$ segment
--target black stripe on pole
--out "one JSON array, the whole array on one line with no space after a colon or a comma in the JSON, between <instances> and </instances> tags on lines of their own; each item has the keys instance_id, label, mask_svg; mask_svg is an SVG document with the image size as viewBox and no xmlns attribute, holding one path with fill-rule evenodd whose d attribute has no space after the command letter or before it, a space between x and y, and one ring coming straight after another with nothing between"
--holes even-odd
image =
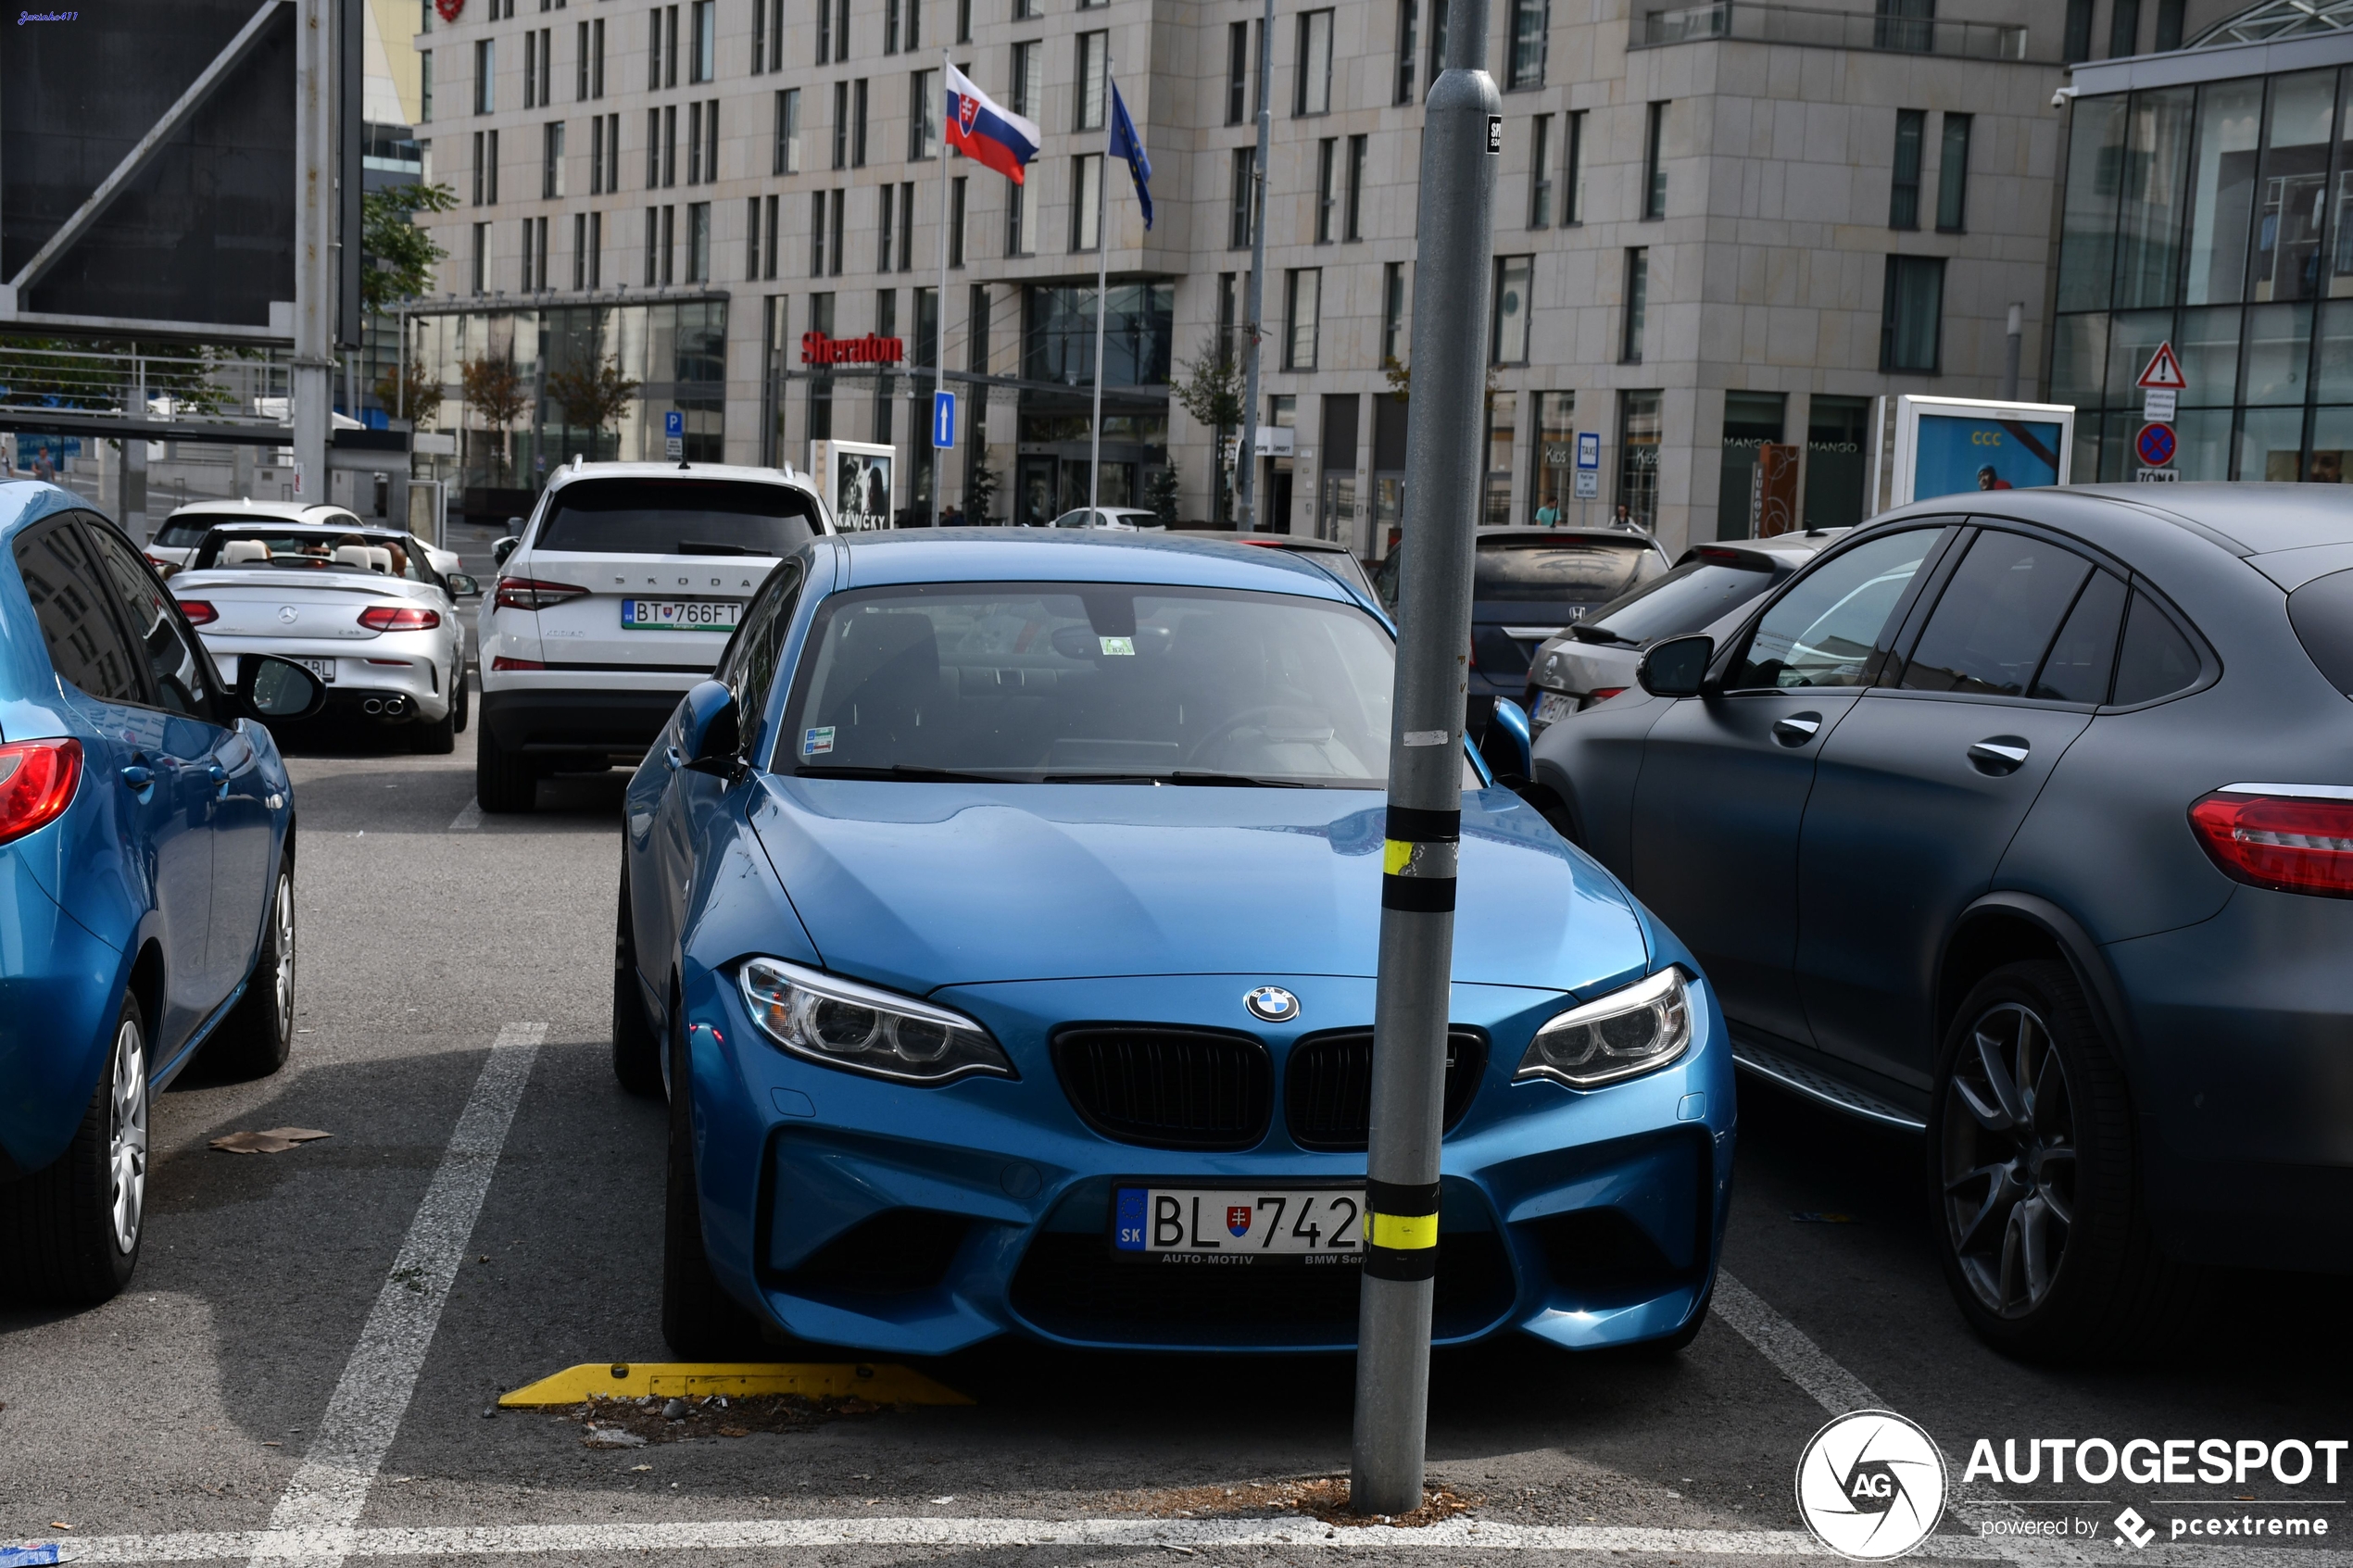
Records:
<instances>
[{"instance_id":1,"label":"black stripe on pole","mask_svg":"<svg viewBox=\"0 0 2353 1568\"><path fill-rule=\"evenodd\" d=\"M1390 839L1412 843L1457 841L1460 836L1461 810L1433 810L1391 804L1386 807L1385 836Z\"/></svg>"},{"instance_id":2,"label":"black stripe on pole","mask_svg":"<svg viewBox=\"0 0 2353 1568\"><path fill-rule=\"evenodd\" d=\"M1441 913L1453 911L1456 906L1456 880L1452 878L1405 877L1385 874L1382 883L1382 905L1385 909L1421 913Z\"/></svg>"},{"instance_id":3,"label":"black stripe on pole","mask_svg":"<svg viewBox=\"0 0 2353 1568\"><path fill-rule=\"evenodd\" d=\"M1399 1283L1412 1283L1434 1279L1437 1268L1438 1249L1434 1248L1413 1250L1401 1250L1367 1246L1363 1265L1365 1273L1372 1278Z\"/></svg>"},{"instance_id":4,"label":"black stripe on pole","mask_svg":"<svg viewBox=\"0 0 2353 1568\"><path fill-rule=\"evenodd\" d=\"M1365 1203L1372 1212L1410 1217L1433 1214L1439 1211L1441 1185L1438 1182L1424 1184L1398 1184L1369 1178L1365 1181Z\"/></svg>"}]
</instances>

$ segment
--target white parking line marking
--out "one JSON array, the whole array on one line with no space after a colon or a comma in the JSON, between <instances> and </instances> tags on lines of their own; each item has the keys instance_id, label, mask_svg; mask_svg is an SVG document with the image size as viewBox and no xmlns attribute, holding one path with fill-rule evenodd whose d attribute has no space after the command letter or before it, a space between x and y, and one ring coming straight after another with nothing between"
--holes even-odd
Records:
<instances>
[{"instance_id":1,"label":"white parking line marking","mask_svg":"<svg viewBox=\"0 0 2353 1568\"><path fill-rule=\"evenodd\" d=\"M1819 1348L1811 1339L1719 1266L1710 1312L1740 1335L1784 1375L1834 1415L1858 1410L1889 1408L1869 1388Z\"/></svg>"},{"instance_id":2,"label":"white parking line marking","mask_svg":"<svg viewBox=\"0 0 2353 1568\"><path fill-rule=\"evenodd\" d=\"M1209 1550L1315 1548L1397 1556L1419 1552L1535 1551L1594 1555L1795 1557L1841 1562L1803 1531L1610 1526L1536 1526L1457 1519L1419 1529L1332 1526L1295 1515L1265 1520L1209 1520L863 1517L629 1524L370 1528L348 1531L343 1549L351 1558L427 1558L560 1553L621 1555L660 1551L769 1551L833 1548L1001 1549L1062 1546ZM102 1537L62 1542L62 1561L91 1563L218 1561L264 1553L271 1531ZM2130 1556L2136 1568L2313 1568L2331 1553L2287 1548L2196 1548L2159 1544ZM1931 1538L1917 1555L1931 1561L2013 1562L2054 1568L2092 1561L2085 1549L2057 1542L2006 1541L1947 1534Z\"/></svg>"},{"instance_id":3,"label":"white parking line marking","mask_svg":"<svg viewBox=\"0 0 2353 1568\"><path fill-rule=\"evenodd\" d=\"M320 1431L250 1553L256 1562L297 1558L331 1567L343 1560L380 1465L400 1425L466 1245L472 1235L515 1110L548 1026L543 1022L517 1022L502 1027L461 1113L443 1158L330 1400Z\"/></svg>"},{"instance_id":4,"label":"white parking line marking","mask_svg":"<svg viewBox=\"0 0 2353 1568\"><path fill-rule=\"evenodd\" d=\"M464 832L479 829L483 822L483 813L477 800L470 799L445 830L450 832Z\"/></svg>"}]
</instances>

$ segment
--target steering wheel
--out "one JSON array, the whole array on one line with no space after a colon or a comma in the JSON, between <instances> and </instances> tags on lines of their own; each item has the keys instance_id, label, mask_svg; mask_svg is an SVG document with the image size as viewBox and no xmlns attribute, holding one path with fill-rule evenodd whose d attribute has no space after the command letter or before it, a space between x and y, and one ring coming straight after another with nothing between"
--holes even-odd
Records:
<instances>
[{"instance_id":1,"label":"steering wheel","mask_svg":"<svg viewBox=\"0 0 2353 1568\"><path fill-rule=\"evenodd\" d=\"M1302 713L1312 716L1313 710L1302 704L1262 704L1242 710L1233 715L1196 743L1185 755L1184 763L1189 767L1200 757L1232 734L1248 726L1254 721L1283 714Z\"/></svg>"}]
</instances>

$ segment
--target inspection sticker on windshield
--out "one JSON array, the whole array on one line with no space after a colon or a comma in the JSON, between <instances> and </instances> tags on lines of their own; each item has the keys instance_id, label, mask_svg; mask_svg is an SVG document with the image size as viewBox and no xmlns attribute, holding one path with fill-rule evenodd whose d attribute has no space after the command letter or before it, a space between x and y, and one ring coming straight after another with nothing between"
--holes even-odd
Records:
<instances>
[{"instance_id":1,"label":"inspection sticker on windshield","mask_svg":"<svg viewBox=\"0 0 2353 1568\"><path fill-rule=\"evenodd\" d=\"M1126 636L1099 636L1101 656L1135 656L1133 638Z\"/></svg>"},{"instance_id":2,"label":"inspection sticker on windshield","mask_svg":"<svg viewBox=\"0 0 2353 1568\"><path fill-rule=\"evenodd\" d=\"M1246 1266L1261 1262L1327 1265L1360 1265L1364 1250L1360 1224L1365 1201L1360 1188L1166 1188L1123 1185L1114 1188L1113 1247L1117 1256L1177 1265Z\"/></svg>"},{"instance_id":3,"label":"inspection sticker on windshield","mask_svg":"<svg viewBox=\"0 0 2353 1568\"><path fill-rule=\"evenodd\" d=\"M831 753L835 747L836 727L826 726L805 730L801 752L805 758Z\"/></svg>"}]
</instances>

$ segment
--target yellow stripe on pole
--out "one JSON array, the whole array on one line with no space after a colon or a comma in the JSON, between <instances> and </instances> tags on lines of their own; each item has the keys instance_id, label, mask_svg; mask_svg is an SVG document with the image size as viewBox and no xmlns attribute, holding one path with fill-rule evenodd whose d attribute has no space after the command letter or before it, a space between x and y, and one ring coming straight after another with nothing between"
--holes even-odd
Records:
<instances>
[{"instance_id":1,"label":"yellow stripe on pole","mask_svg":"<svg viewBox=\"0 0 2353 1568\"><path fill-rule=\"evenodd\" d=\"M1438 1243L1439 1217L1436 1213L1410 1217L1376 1213L1370 1215L1370 1231L1367 1238L1370 1245L1395 1250L1410 1250L1434 1248Z\"/></svg>"},{"instance_id":2,"label":"yellow stripe on pole","mask_svg":"<svg viewBox=\"0 0 2353 1568\"><path fill-rule=\"evenodd\" d=\"M598 1395L611 1398L682 1398L796 1395L812 1399L855 1398L877 1404L969 1405L975 1401L909 1368L890 1363L640 1363L614 1362L575 1365L501 1396L501 1408L537 1408L577 1404Z\"/></svg>"},{"instance_id":3,"label":"yellow stripe on pole","mask_svg":"<svg viewBox=\"0 0 2353 1568\"><path fill-rule=\"evenodd\" d=\"M1402 874L1411 859L1416 845L1393 839L1386 839L1384 852L1384 871L1386 874L1394 875Z\"/></svg>"}]
</instances>

